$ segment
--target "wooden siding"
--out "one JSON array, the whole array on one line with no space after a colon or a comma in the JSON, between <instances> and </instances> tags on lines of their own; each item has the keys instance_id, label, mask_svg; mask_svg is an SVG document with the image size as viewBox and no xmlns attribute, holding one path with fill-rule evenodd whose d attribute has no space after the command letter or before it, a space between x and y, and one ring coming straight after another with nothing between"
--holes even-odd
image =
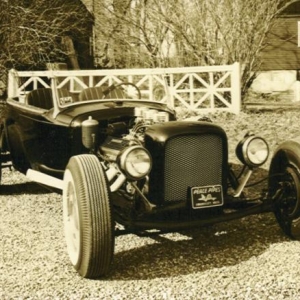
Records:
<instances>
[{"instance_id":1,"label":"wooden siding","mask_svg":"<svg viewBox=\"0 0 300 300\"><path fill-rule=\"evenodd\" d=\"M298 21L300 21L300 16L296 17L281 17L276 20L274 26L268 36L266 42L266 47L262 53L262 63L261 70L296 70L300 69L300 49L298 46Z\"/></svg>"},{"instance_id":2,"label":"wooden siding","mask_svg":"<svg viewBox=\"0 0 300 300\"><path fill-rule=\"evenodd\" d=\"M283 15L299 15L300 13L300 1L298 1L292 4L288 6L290 7L287 7L283 13Z\"/></svg>"}]
</instances>

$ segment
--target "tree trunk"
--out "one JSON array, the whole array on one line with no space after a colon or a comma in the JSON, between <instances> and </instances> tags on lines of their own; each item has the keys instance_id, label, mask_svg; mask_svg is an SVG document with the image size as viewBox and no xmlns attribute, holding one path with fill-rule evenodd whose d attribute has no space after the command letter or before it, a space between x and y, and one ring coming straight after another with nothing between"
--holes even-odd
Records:
<instances>
[{"instance_id":1,"label":"tree trunk","mask_svg":"<svg viewBox=\"0 0 300 300\"><path fill-rule=\"evenodd\" d=\"M77 54L74 47L73 40L68 36L64 36L62 39L62 43L64 47L69 60L69 64L71 69L75 70L79 70L80 68L77 57Z\"/></svg>"}]
</instances>

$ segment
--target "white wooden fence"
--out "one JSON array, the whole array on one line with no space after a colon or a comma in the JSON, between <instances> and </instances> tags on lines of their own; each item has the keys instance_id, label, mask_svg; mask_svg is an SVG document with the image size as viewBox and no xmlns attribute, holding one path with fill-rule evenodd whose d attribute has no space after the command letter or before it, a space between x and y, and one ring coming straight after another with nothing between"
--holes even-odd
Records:
<instances>
[{"instance_id":1,"label":"white wooden fence","mask_svg":"<svg viewBox=\"0 0 300 300\"><path fill-rule=\"evenodd\" d=\"M107 86L125 81L134 83L140 88L143 98L151 100L163 101L164 102L168 101L173 107L180 106L192 111L214 111L219 110L228 111L238 114L240 111L241 104L240 87L240 66L238 62L231 65L219 66L177 68L137 69L92 70L52 71L21 71L11 70L9 73L8 97L20 97L29 91L41 87L50 87L50 78L56 77L58 83L57 87L60 88L64 87L75 93L79 93L84 88L95 86Z\"/></svg>"}]
</instances>

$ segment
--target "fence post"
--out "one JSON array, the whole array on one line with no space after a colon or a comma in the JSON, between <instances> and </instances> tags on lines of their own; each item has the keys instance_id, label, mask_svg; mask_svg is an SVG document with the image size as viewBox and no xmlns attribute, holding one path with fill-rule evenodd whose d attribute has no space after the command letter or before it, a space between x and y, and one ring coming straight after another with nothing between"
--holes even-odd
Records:
<instances>
[{"instance_id":1,"label":"fence post","mask_svg":"<svg viewBox=\"0 0 300 300\"><path fill-rule=\"evenodd\" d=\"M10 69L8 75L8 85L7 90L8 98L18 97L19 96L18 89L17 73L16 70L12 69Z\"/></svg>"},{"instance_id":2,"label":"fence post","mask_svg":"<svg viewBox=\"0 0 300 300\"><path fill-rule=\"evenodd\" d=\"M237 62L235 62L232 66L231 86L232 106L232 112L236 114L239 114L241 109L241 75L240 64Z\"/></svg>"}]
</instances>

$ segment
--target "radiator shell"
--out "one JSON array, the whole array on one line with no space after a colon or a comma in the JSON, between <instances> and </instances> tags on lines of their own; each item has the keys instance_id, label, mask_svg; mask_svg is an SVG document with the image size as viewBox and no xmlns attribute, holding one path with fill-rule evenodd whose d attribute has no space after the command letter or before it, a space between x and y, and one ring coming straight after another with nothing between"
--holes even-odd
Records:
<instances>
[{"instance_id":1,"label":"radiator shell","mask_svg":"<svg viewBox=\"0 0 300 300\"><path fill-rule=\"evenodd\" d=\"M145 141L145 146L149 151L152 156L153 162L152 172L149 175L149 196L150 201L158 205L162 205L185 201L189 201L189 194L190 188L195 186L218 185L222 185L224 194L227 190L228 151L227 138L226 134L222 128L209 122L181 122L175 121L166 123L153 125L146 130Z\"/></svg>"}]
</instances>

